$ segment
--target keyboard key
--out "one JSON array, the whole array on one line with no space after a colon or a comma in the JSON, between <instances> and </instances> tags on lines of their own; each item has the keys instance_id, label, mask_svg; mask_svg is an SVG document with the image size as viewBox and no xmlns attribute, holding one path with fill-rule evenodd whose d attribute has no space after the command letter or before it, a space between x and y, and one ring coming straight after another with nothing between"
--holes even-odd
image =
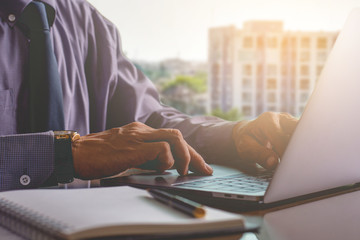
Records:
<instances>
[{"instance_id":1,"label":"keyboard key","mask_svg":"<svg viewBox=\"0 0 360 240\"><path fill-rule=\"evenodd\" d=\"M210 190L221 192L247 193L259 192L260 191L265 191L268 185L270 180L272 177L272 173L267 173L259 174L256 176L251 176L244 174L240 173L238 174L221 177L209 179L195 180L190 182L173 184L175 185L184 188L201 189L206 188Z\"/></svg>"}]
</instances>

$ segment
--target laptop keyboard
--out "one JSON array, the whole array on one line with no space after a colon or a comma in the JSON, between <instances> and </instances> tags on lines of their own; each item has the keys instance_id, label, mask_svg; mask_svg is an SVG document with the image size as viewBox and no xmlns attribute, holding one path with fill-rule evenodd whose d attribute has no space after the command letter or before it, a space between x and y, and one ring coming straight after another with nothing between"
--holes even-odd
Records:
<instances>
[{"instance_id":1,"label":"laptop keyboard","mask_svg":"<svg viewBox=\"0 0 360 240\"><path fill-rule=\"evenodd\" d=\"M261 192L266 190L272 177L273 172L266 172L253 176L247 175L242 173L221 177L200 179L188 182L180 183L173 184L174 186L182 188L193 189L202 189L206 188L207 190L211 190L217 192L247 193Z\"/></svg>"}]
</instances>

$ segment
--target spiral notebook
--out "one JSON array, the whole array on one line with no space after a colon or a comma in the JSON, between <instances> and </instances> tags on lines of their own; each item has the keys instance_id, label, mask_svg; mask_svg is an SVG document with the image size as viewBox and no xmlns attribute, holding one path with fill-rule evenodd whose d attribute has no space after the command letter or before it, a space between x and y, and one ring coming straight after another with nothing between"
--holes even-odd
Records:
<instances>
[{"instance_id":1,"label":"spiral notebook","mask_svg":"<svg viewBox=\"0 0 360 240\"><path fill-rule=\"evenodd\" d=\"M74 239L101 238L115 236L131 236L135 237L148 236L155 236L159 238L186 234L190 236L215 235L219 233L236 233L244 231L244 222L242 216L211 208L206 208L207 214L203 219L195 219L154 200L146 191L129 187L109 187L107 188L79 189L44 189L9 191L0 193L0 225L28 239Z\"/></svg>"}]
</instances>

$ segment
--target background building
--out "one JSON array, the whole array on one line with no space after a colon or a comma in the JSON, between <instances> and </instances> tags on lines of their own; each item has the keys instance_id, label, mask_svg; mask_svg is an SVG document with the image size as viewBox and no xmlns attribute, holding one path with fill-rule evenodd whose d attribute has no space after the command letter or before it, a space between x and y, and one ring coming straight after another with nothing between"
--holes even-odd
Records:
<instances>
[{"instance_id":1,"label":"background building","mask_svg":"<svg viewBox=\"0 0 360 240\"><path fill-rule=\"evenodd\" d=\"M243 117L248 119L253 118L265 111L280 111L289 112L296 116L300 115L314 87L337 36L338 32L320 32L284 31L282 21L250 21L244 23L243 29L238 29L233 26L215 28L209 29L209 51L208 58L209 68L208 72L209 106L208 112L219 109L225 112L235 108L241 112Z\"/></svg>"}]
</instances>

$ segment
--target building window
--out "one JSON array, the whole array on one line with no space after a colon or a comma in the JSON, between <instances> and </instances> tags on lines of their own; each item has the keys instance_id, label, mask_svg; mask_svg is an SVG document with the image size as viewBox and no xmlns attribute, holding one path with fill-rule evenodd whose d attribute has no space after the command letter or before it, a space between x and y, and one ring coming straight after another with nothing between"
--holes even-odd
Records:
<instances>
[{"instance_id":1,"label":"building window","mask_svg":"<svg viewBox=\"0 0 360 240\"><path fill-rule=\"evenodd\" d=\"M277 38L275 37L270 37L269 39L268 37L267 46L270 48L277 48Z\"/></svg>"},{"instance_id":2,"label":"building window","mask_svg":"<svg viewBox=\"0 0 360 240\"><path fill-rule=\"evenodd\" d=\"M305 62L311 61L310 60L310 52L308 51L304 51L300 53L300 61Z\"/></svg>"},{"instance_id":3,"label":"building window","mask_svg":"<svg viewBox=\"0 0 360 240\"><path fill-rule=\"evenodd\" d=\"M283 62L287 62L289 58L290 54L289 56L289 51L285 50L282 50L281 53L281 58Z\"/></svg>"},{"instance_id":4,"label":"building window","mask_svg":"<svg viewBox=\"0 0 360 240\"><path fill-rule=\"evenodd\" d=\"M301 47L304 48L309 48L310 46L310 39L308 37L305 37L301 38Z\"/></svg>"},{"instance_id":5,"label":"building window","mask_svg":"<svg viewBox=\"0 0 360 240\"><path fill-rule=\"evenodd\" d=\"M253 41L252 37L244 37L243 42L243 48L253 48Z\"/></svg>"},{"instance_id":6,"label":"building window","mask_svg":"<svg viewBox=\"0 0 360 240\"><path fill-rule=\"evenodd\" d=\"M260 36L260 37L257 38L257 48L259 49L263 49L264 47L264 38Z\"/></svg>"},{"instance_id":7,"label":"building window","mask_svg":"<svg viewBox=\"0 0 360 240\"><path fill-rule=\"evenodd\" d=\"M324 62L326 60L327 56L327 52L321 51L320 50L317 54L317 60L320 62Z\"/></svg>"},{"instance_id":8,"label":"building window","mask_svg":"<svg viewBox=\"0 0 360 240\"><path fill-rule=\"evenodd\" d=\"M273 78L269 78L267 81L267 89L276 89L277 85L276 87L277 83L276 85L276 79Z\"/></svg>"},{"instance_id":9,"label":"building window","mask_svg":"<svg viewBox=\"0 0 360 240\"><path fill-rule=\"evenodd\" d=\"M273 64L269 64L271 65L268 65L268 73L267 71L268 76L276 76L277 72L277 66Z\"/></svg>"},{"instance_id":10,"label":"building window","mask_svg":"<svg viewBox=\"0 0 360 240\"><path fill-rule=\"evenodd\" d=\"M327 47L327 39L325 37L321 37L317 39L317 48L320 49L326 49Z\"/></svg>"},{"instance_id":11,"label":"building window","mask_svg":"<svg viewBox=\"0 0 360 240\"><path fill-rule=\"evenodd\" d=\"M251 107L249 106L243 106L242 109L242 114L244 114L246 116L251 116Z\"/></svg>"},{"instance_id":12,"label":"building window","mask_svg":"<svg viewBox=\"0 0 360 240\"><path fill-rule=\"evenodd\" d=\"M247 64L243 66L243 74L247 76L251 76L252 74L252 66L249 64Z\"/></svg>"},{"instance_id":13,"label":"building window","mask_svg":"<svg viewBox=\"0 0 360 240\"><path fill-rule=\"evenodd\" d=\"M303 90L308 90L310 88L310 84L309 79L301 79L300 82L300 89Z\"/></svg>"},{"instance_id":14,"label":"building window","mask_svg":"<svg viewBox=\"0 0 360 240\"><path fill-rule=\"evenodd\" d=\"M288 49L288 39L286 38L287 39L283 39L281 43L281 46L284 51L287 47Z\"/></svg>"},{"instance_id":15,"label":"building window","mask_svg":"<svg viewBox=\"0 0 360 240\"><path fill-rule=\"evenodd\" d=\"M300 96L300 102L302 103L306 103L308 99L309 95L306 91L305 93L301 93Z\"/></svg>"},{"instance_id":16,"label":"building window","mask_svg":"<svg viewBox=\"0 0 360 240\"><path fill-rule=\"evenodd\" d=\"M268 103L276 103L276 94L273 92L267 94L267 99Z\"/></svg>"},{"instance_id":17,"label":"building window","mask_svg":"<svg viewBox=\"0 0 360 240\"><path fill-rule=\"evenodd\" d=\"M252 97L251 93L245 92L242 94L242 98L243 102L244 102L248 103L252 101Z\"/></svg>"},{"instance_id":18,"label":"building window","mask_svg":"<svg viewBox=\"0 0 360 240\"><path fill-rule=\"evenodd\" d=\"M309 74L309 66L307 65L302 65L300 69L300 74L303 76L308 76Z\"/></svg>"},{"instance_id":19,"label":"building window","mask_svg":"<svg viewBox=\"0 0 360 240\"><path fill-rule=\"evenodd\" d=\"M243 88L247 89L251 88L251 84L252 86L251 82L251 78L243 78L242 80L242 84Z\"/></svg>"}]
</instances>

